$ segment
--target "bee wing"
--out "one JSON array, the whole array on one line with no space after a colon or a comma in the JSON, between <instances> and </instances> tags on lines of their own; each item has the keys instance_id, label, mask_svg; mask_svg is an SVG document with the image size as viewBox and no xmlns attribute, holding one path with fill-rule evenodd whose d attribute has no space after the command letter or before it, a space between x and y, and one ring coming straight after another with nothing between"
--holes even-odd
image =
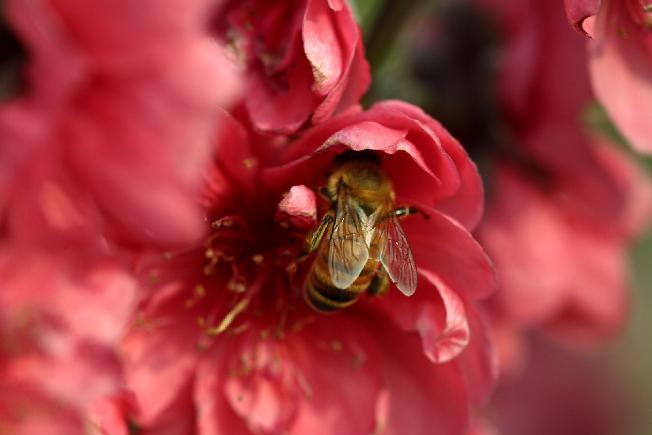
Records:
<instances>
[{"instance_id":1,"label":"bee wing","mask_svg":"<svg viewBox=\"0 0 652 435\"><path fill-rule=\"evenodd\" d=\"M368 260L369 254L365 236L368 230L364 211L355 202L351 197L347 188L343 185L338 192L336 216L329 242L328 259L328 265L330 277L334 285L341 289L346 289L357 279Z\"/></svg>"},{"instance_id":2,"label":"bee wing","mask_svg":"<svg viewBox=\"0 0 652 435\"><path fill-rule=\"evenodd\" d=\"M380 220L376 227L376 241L378 252L377 256L393 282L404 295L410 296L415 292L417 284L417 272L415 262L405 234L396 217L392 215L386 218Z\"/></svg>"}]
</instances>

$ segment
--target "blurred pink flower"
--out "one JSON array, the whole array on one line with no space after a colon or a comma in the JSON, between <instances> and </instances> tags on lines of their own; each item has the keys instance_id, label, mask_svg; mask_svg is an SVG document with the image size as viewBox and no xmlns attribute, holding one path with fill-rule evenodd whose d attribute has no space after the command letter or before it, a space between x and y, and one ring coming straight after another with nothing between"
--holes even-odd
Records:
<instances>
[{"instance_id":1,"label":"blurred pink flower","mask_svg":"<svg viewBox=\"0 0 652 435\"><path fill-rule=\"evenodd\" d=\"M481 403L492 387L494 372L491 350L476 302L492 293L493 271L484 253L468 232L478 223L482 208L482 190L477 171L460 145L439 124L411 105L385 101L364 112L353 110L306 131L295 141L285 137L257 138L227 114L218 143L215 168L209 176L205 205L213 231L204 244L184 252L156 254L142 260L143 291L141 303L123 348L126 359L127 386L137 397L135 420L147 433L298 433L361 434L376 431L388 434L460 434L466 430L470 411ZM430 219L415 216L402 221L419 270L419 288L410 299L392 289L386 297L362 297L354 306L328 316L310 310L302 298L302 288L308 265L297 262L309 222L314 226L317 215L314 193L306 187L323 183L336 155L346 150L375 150L395 187L398 204L416 204ZM259 155L256 150L273 148L275 152Z\"/></svg>"},{"instance_id":2,"label":"blurred pink flower","mask_svg":"<svg viewBox=\"0 0 652 435\"><path fill-rule=\"evenodd\" d=\"M646 0L566 0L567 13L573 24L593 38L589 44L591 77L596 94L617 126L634 147L643 152L652 153L652 129L647 115L652 109L652 3Z\"/></svg>"},{"instance_id":3,"label":"blurred pink flower","mask_svg":"<svg viewBox=\"0 0 652 435\"><path fill-rule=\"evenodd\" d=\"M121 387L121 365L114 350L133 308L135 281L128 271L129 249L142 246L177 246L200 238L204 230L197 201L202 169L210 162L218 106L236 98L237 78L204 27L211 7L208 1L182 1L107 2L67 0L4 1L4 16L25 49L24 86L0 107L0 351L0 432L24 434L87 433L95 404Z\"/></svg>"},{"instance_id":4,"label":"blurred pink flower","mask_svg":"<svg viewBox=\"0 0 652 435\"><path fill-rule=\"evenodd\" d=\"M631 433L629 425L636 412L633 407L633 397L627 394L625 386L604 354L593 353L582 354L554 346L540 339L530 341L530 355L522 371L501 381L484 416L489 421L482 430L479 426L472 435L549 435L609 435Z\"/></svg>"},{"instance_id":5,"label":"blurred pink flower","mask_svg":"<svg viewBox=\"0 0 652 435\"><path fill-rule=\"evenodd\" d=\"M49 253L38 254L33 251L5 247L0 251L0 280L2 287L0 294L0 388L3 392L0 401L0 429L6 433L32 435L56 433L67 434L82 434L89 423L86 418L92 406L105 395L110 394L121 387L121 367L117 355L111 350L125 328L133 306L135 283L128 275L109 261L79 260L71 253L55 256Z\"/></svg>"},{"instance_id":6,"label":"blurred pink flower","mask_svg":"<svg viewBox=\"0 0 652 435\"><path fill-rule=\"evenodd\" d=\"M128 243L165 245L186 243L201 236L203 229L196 200L202 170L210 159L210 137L214 135L217 105L233 100L236 77L205 29L210 3L206 0L181 1L175 0L138 2L122 1L109 3L72 0L34 1L8 1L5 6L8 19L29 51L26 91L0 108L0 178L0 210L11 209L7 222L15 236L37 241L50 238L53 232L73 237L94 236L101 233ZM56 206L57 213L47 210Z\"/></svg>"},{"instance_id":7,"label":"blurred pink flower","mask_svg":"<svg viewBox=\"0 0 652 435\"><path fill-rule=\"evenodd\" d=\"M577 340L604 338L619 330L625 319L628 297L627 249L629 236L610 234L592 222L587 222L566 213L555 198L531 181L527 176L508 166L502 166L494 170L493 192L495 196L488 209L486 218L479 232L479 237L496 266L500 281L500 290L492 301L500 316L506 316L521 327L540 328ZM634 186L623 186L622 194L634 205L638 201L650 202L649 190L643 197L638 196ZM618 168L624 172L617 175L628 178L635 169L627 162ZM628 222L616 223L623 232ZM631 180L633 185L643 180ZM613 232L620 230L614 226Z\"/></svg>"},{"instance_id":8,"label":"blurred pink flower","mask_svg":"<svg viewBox=\"0 0 652 435\"><path fill-rule=\"evenodd\" d=\"M594 340L612 334L623 323L627 304L626 248L631 239L641 230L649 219L652 203L652 192L649 181L624 154L591 137L582 125L582 114L591 99L582 41L569 28L564 20L562 5L552 2L497 0L484 0L500 18L505 37L499 80L503 104L508 116L513 141L495 168L486 218L477 235L496 264L500 288L492 302L496 315L523 328L544 328L567 339Z\"/></svg>"},{"instance_id":9,"label":"blurred pink flower","mask_svg":"<svg viewBox=\"0 0 652 435\"><path fill-rule=\"evenodd\" d=\"M308 121L316 124L357 103L370 84L369 68L364 56L361 33L346 1L340 0L297 0L278 2L263 0L227 1L215 20L214 28L247 70L249 78L245 103L255 129L287 133L294 132Z\"/></svg>"}]
</instances>

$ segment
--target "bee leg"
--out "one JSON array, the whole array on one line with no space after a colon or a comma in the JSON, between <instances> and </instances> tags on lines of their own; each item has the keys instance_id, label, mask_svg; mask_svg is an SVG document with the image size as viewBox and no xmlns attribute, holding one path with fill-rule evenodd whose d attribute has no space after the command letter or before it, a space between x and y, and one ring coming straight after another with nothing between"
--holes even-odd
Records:
<instances>
[{"instance_id":1,"label":"bee leg","mask_svg":"<svg viewBox=\"0 0 652 435\"><path fill-rule=\"evenodd\" d=\"M304 248L304 253L306 256L316 250L320 244L322 239L328 228L334 221L334 217L329 213L324 216L321 221L318 227L314 230L309 233L306 238L306 242Z\"/></svg>"},{"instance_id":2,"label":"bee leg","mask_svg":"<svg viewBox=\"0 0 652 435\"><path fill-rule=\"evenodd\" d=\"M380 267L374 276L367 290L368 293L372 296L383 296L388 293L389 289L390 280L388 275L384 268Z\"/></svg>"},{"instance_id":3,"label":"bee leg","mask_svg":"<svg viewBox=\"0 0 652 435\"><path fill-rule=\"evenodd\" d=\"M429 219L428 215L417 208L413 206L403 206L393 210L392 214L398 218L406 217L407 216L411 215L418 214L422 215L425 219Z\"/></svg>"}]
</instances>

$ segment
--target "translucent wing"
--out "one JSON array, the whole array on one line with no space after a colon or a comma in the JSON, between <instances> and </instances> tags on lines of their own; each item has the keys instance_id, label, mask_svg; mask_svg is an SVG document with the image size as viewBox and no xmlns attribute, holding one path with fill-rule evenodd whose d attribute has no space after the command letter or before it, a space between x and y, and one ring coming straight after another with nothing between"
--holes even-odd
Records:
<instances>
[{"instance_id":1,"label":"translucent wing","mask_svg":"<svg viewBox=\"0 0 652 435\"><path fill-rule=\"evenodd\" d=\"M376 232L374 245L378 253L377 256L393 282L404 295L410 296L415 292L417 284L417 272L415 262L405 234L396 217L392 215L379 221L375 228Z\"/></svg>"},{"instance_id":2,"label":"translucent wing","mask_svg":"<svg viewBox=\"0 0 652 435\"><path fill-rule=\"evenodd\" d=\"M337 205L335 221L329 242L328 257L329 274L334 285L341 289L346 289L356 280L367 262L369 255L368 248L365 237L367 231L366 216L364 212L351 197L347 186L341 186L338 192Z\"/></svg>"}]
</instances>

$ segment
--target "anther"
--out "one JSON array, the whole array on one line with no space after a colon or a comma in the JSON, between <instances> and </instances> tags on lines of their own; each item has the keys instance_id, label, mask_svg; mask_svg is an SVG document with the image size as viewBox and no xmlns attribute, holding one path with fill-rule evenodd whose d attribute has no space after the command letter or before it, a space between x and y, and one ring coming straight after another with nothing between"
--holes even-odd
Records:
<instances>
[{"instance_id":1,"label":"anther","mask_svg":"<svg viewBox=\"0 0 652 435\"><path fill-rule=\"evenodd\" d=\"M233 278L227 283L227 287L229 291L231 291L235 293L244 293L247 289L246 283L243 278Z\"/></svg>"},{"instance_id":2,"label":"anther","mask_svg":"<svg viewBox=\"0 0 652 435\"><path fill-rule=\"evenodd\" d=\"M222 227L229 228L233 226L233 220L229 217L224 217L214 221L211 223L211 227L216 230L221 228Z\"/></svg>"},{"instance_id":3,"label":"anther","mask_svg":"<svg viewBox=\"0 0 652 435\"><path fill-rule=\"evenodd\" d=\"M245 168L250 169L251 169L256 166L257 163L255 159L251 158L247 158L243 160L243 164Z\"/></svg>"}]
</instances>

